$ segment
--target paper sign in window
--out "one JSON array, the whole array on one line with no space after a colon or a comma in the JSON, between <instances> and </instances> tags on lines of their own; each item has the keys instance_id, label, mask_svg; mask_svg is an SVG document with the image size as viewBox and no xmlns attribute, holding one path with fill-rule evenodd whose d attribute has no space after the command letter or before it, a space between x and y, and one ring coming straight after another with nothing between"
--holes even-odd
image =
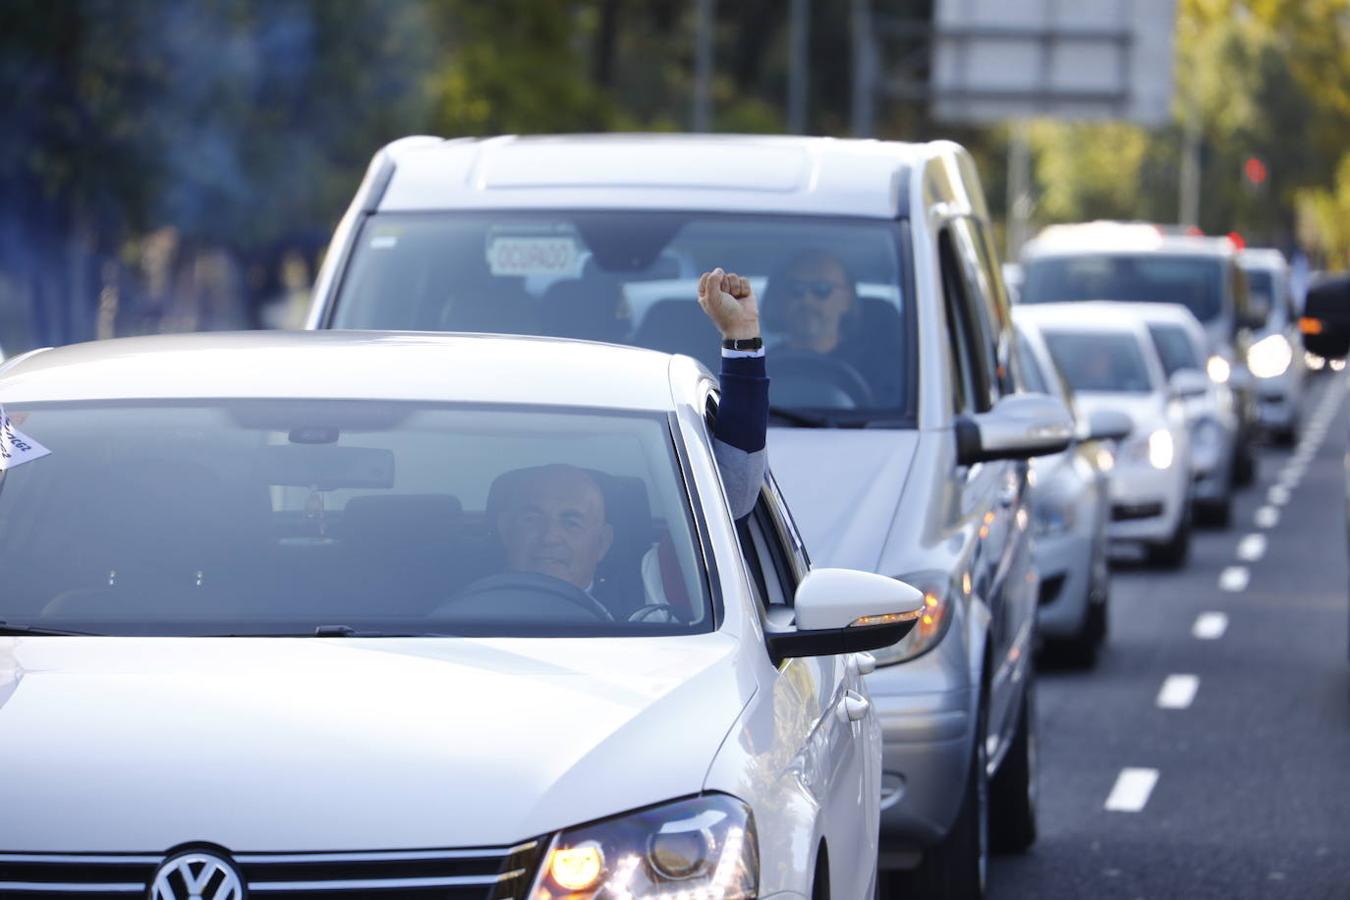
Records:
<instances>
[{"instance_id":1,"label":"paper sign in window","mask_svg":"<svg viewBox=\"0 0 1350 900\"><path fill-rule=\"evenodd\" d=\"M491 239L487 251L487 259L492 276L535 276L578 277L580 256L576 241L569 236L502 236Z\"/></svg>"},{"instance_id":2,"label":"paper sign in window","mask_svg":"<svg viewBox=\"0 0 1350 900\"><path fill-rule=\"evenodd\" d=\"M47 455L52 452L16 428L2 407L0 407L0 472Z\"/></svg>"}]
</instances>

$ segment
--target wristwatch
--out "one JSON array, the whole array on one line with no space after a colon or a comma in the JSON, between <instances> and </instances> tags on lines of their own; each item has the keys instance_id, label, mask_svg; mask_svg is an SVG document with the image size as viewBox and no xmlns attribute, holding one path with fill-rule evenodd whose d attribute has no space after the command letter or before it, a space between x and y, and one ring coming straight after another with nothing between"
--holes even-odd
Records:
<instances>
[{"instance_id":1,"label":"wristwatch","mask_svg":"<svg viewBox=\"0 0 1350 900\"><path fill-rule=\"evenodd\" d=\"M763 349L763 342L762 337L755 337L746 339L725 339L722 343L723 349L737 351L757 351Z\"/></svg>"}]
</instances>

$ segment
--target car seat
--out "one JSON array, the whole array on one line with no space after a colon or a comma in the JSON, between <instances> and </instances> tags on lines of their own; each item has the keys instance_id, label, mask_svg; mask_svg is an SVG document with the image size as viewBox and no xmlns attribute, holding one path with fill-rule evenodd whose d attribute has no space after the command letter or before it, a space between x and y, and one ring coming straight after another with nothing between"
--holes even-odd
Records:
<instances>
[{"instance_id":1,"label":"car seat","mask_svg":"<svg viewBox=\"0 0 1350 900\"><path fill-rule=\"evenodd\" d=\"M632 342L639 346L664 352L687 355L700 361L712 371L718 372L721 336L696 301L689 299L664 299L656 302L647 310Z\"/></svg>"}]
</instances>

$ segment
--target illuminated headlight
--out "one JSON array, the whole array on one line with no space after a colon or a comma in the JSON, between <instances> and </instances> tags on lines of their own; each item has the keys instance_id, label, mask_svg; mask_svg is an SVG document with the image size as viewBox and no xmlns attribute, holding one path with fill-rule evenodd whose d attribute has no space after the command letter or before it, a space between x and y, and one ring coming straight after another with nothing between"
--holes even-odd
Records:
<instances>
[{"instance_id":1,"label":"illuminated headlight","mask_svg":"<svg viewBox=\"0 0 1350 900\"><path fill-rule=\"evenodd\" d=\"M1212 381L1219 384L1227 383L1231 373L1231 367L1227 360L1218 355L1213 355L1208 360L1206 364L1206 371Z\"/></svg>"},{"instance_id":2,"label":"illuminated headlight","mask_svg":"<svg viewBox=\"0 0 1350 900\"><path fill-rule=\"evenodd\" d=\"M1122 456L1133 461L1146 461L1153 467L1161 470L1169 468L1173 462L1175 449L1171 433L1165 429L1158 429L1145 436L1131 441L1122 449Z\"/></svg>"},{"instance_id":3,"label":"illuminated headlight","mask_svg":"<svg viewBox=\"0 0 1350 900\"><path fill-rule=\"evenodd\" d=\"M950 580L945 573L929 571L899 577L900 580L923 591L924 607L918 623L900 642L885 648L870 651L875 658L878 666L887 666L911 660L930 650L940 642L948 629L952 615L951 606L952 602ZM968 577L963 584L969 585Z\"/></svg>"},{"instance_id":4,"label":"illuminated headlight","mask_svg":"<svg viewBox=\"0 0 1350 900\"><path fill-rule=\"evenodd\" d=\"M748 900L758 894L757 837L752 813L744 803L726 795L712 794L666 804L561 832L553 840L529 897L533 900L640 900L671 900L696 897L705 900Z\"/></svg>"},{"instance_id":5,"label":"illuminated headlight","mask_svg":"<svg viewBox=\"0 0 1350 900\"><path fill-rule=\"evenodd\" d=\"M1103 445L1098 447L1095 456L1095 461L1098 468L1103 472L1109 472L1115 467L1115 456L1109 448Z\"/></svg>"},{"instance_id":6,"label":"illuminated headlight","mask_svg":"<svg viewBox=\"0 0 1350 900\"><path fill-rule=\"evenodd\" d=\"M1305 351L1305 364L1311 371L1321 371L1326 365L1326 360L1319 355Z\"/></svg>"},{"instance_id":7,"label":"illuminated headlight","mask_svg":"<svg viewBox=\"0 0 1350 900\"><path fill-rule=\"evenodd\" d=\"M1256 378L1273 378L1282 375L1289 367L1293 359L1293 352L1288 340L1281 334L1272 334L1252 345L1247 354L1248 368Z\"/></svg>"}]
</instances>

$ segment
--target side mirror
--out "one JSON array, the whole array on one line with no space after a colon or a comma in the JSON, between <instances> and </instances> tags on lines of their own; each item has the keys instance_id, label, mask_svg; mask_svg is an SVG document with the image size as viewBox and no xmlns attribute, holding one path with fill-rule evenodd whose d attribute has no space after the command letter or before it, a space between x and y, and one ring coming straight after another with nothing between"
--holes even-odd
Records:
<instances>
[{"instance_id":1,"label":"side mirror","mask_svg":"<svg viewBox=\"0 0 1350 900\"><path fill-rule=\"evenodd\" d=\"M766 633L770 653L775 660L798 657L857 653L889 646L903 639L916 624L923 608L923 592L898 580L873 573L831 568L817 568L808 573L797 589L794 600L796 630Z\"/></svg>"},{"instance_id":2,"label":"side mirror","mask_svg":"<svg viewBox=\"0 0 1350 900\"><path fill-rule=\"evenodd\" d=\"M1134 431L1134 421L1128 414L1118 410L1103 409L1092 412L1088 417L1080 439L1098 441L1120 441L1126 439Z\"/></svg>"},{"instance_id":3,"label":"side mirror","mask_svg":"<svg viewBox=\"0 0 1350 900\"><path fill-rule=\"evenodd\" d=\"M958 461L962 466L984 461L1007 459L1022 459L1061 452L1069 446L1074 436L1073 419L1063 401L1045 394L1027 393L1003 397L990 411L957 420L956 427Z\"/></svg>"},{"instance_id":4,"label":"side mirror","mask_svg":"<svg viewBox=\"0 0 1350 900\"><path fill-rule=\"evenodd\" d=\"M1173 373L1169 381L1171 391L1174 397L1181 399L1186 399L1205 395L1210 388L1210 380L1206 374L1194 369L1181 369Z\"/></svg>"},{"instance_id":5,"label":"side mirror","mask_svg":"<svg viewBox=\"0 0 1350 900\"><path fill-rule=\"evenodd\" d=\"M1329 359L1340 359L1350 354L1350 275L1341 275L1320 281L1307 291L1303 314L1299 326L1304 348L1308 351Z\"/></svg>"}]
</instances>

